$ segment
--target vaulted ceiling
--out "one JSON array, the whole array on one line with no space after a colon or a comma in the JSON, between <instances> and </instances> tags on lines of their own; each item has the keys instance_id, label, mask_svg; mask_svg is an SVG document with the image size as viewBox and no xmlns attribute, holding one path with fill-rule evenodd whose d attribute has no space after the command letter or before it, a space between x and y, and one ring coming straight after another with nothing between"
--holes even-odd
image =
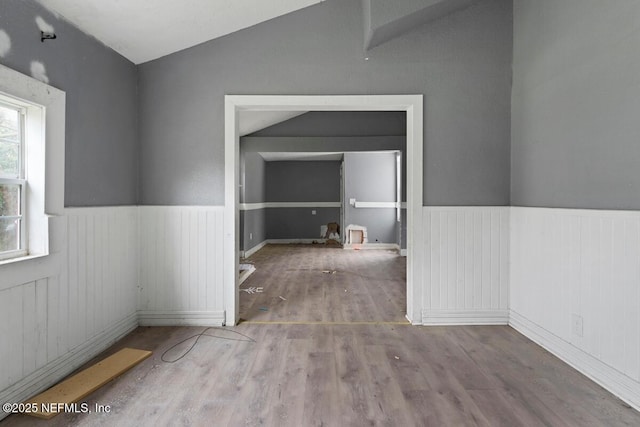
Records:
<instances>
[{"instance_id":1,"label":"vaulted ceiling","mask_svg":"<svg viewBox=\"0 0 640 427\"><path fill-rule=\"evenodd\" d=\"M37 0L46 8L69 21L86 33L93 36L136 64L146 62L199 44L324 1L319 0L111 0ZM419 26L464 8L476 0L362 0L365 26L364 51L372 49Z\"/></svg>"},{"instance_id":2,"label":"vaulted ceiling","mask_svg":"<svg viewBox=\"0 0 640 427\"><path fill-rule=\"evenodd\" d=\"M146 62L172 53L231 33L320 2L325 0L127 0L38 0L44 7L68 20L84 32L93 36L136 64Z\"/></svg>"},{"instance_id":3,"label":"vaulted ceiling","mask_svg":"<svg viewBox=\"0 0 640 427\"><path fill-rule=\"evenodd\" d=\"M321 3L326 0L97 0L38 0L45 8L67 20L86 33L91 35L136 64L144 63L292 12L307 7ZM363 49L366 52L411 30L464 8L476 0L362 0L364 24ZM245 135L296 116L301 112L247 112L240 120L241 134Z\"/></svg>"}]
</instances>

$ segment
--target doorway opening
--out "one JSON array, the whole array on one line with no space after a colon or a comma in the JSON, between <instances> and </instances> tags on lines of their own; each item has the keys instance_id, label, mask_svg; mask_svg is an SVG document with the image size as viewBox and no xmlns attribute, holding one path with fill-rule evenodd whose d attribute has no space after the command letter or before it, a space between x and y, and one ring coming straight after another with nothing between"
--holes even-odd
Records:
<instances>
[{"instance_id":1,"label":"doorway opening","mask_svg":"<svg viewBox=\"0 0 640 427\"><path fill-rule=\"evenodd\" d=\"M225 99L225 204L224 225L225 229L224 242L224 305L226 325L232 325L238 323L239 305L238 267L239 253L238 241L239 233L239 118L241 112L297 112L320 111L402 111L406 113L407 169L407 249L406 318L413 324L421 324L421 315L422 297L421 293L422 273L420 266L422 255L422 200L423 196L422 145L423 134L422 127L422 95L374 95L352 96L271 96L227 95Z\"/></svg>"}]
</instances>

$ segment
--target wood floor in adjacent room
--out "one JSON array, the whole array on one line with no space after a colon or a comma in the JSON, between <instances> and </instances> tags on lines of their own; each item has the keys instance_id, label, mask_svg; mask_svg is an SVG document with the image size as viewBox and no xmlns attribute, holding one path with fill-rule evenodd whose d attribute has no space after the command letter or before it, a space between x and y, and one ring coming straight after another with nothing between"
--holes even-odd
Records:
<instances>
[{"instance_id":1,"label":"wood floor in adjacent room","mask_svg":"<svg viewBox=\"0 0 640 427\"><path fill-rule=\"evenodd\" d=\"M268 245L246 260L257 268L240 287L240 319L253 322L370 322L375 321L406 322L406 258L391 250L344 250L340 247L320 245Z\"/></svg>"},{"instance_id":2,"label":"wood floor in adjacent room","mask_svg":"<svg viewBox=\"0 0 640 427\"><path fill-rule=\"evenodd\" d=\"M359 261L350 258L354 253L325 265L329 252L311 258L280 248L291 268L317 285L300 286L300 280L260 278L260 257L254 258L258 269L241 288L263 286L265 291L243 299L243 315L248 320L238 326L222 328L182 327L140 327L103 354L101 358L126 346L152 350L154 355L83 400L92 408L97 404L111 406L111 413L61 414L48 421L15 414L0 422L0 426L258 426L477 426L640 426L640 414L508 326L420 327L401 324L403 305L394 297L395 291L385 290L389 305L366 305L366 293L352 299L353 310L342 307L332 292L341 276L352 283L352 293L361 286L378 282L354 274L354 265L369 256L377 260L370 277L379 277L390 264L405 262L389 253L363 253ZM329 317L325 312L333 307L337 313ZM205 332L198 340L194 335ZM277 290L272 295L267 287ZM326 269L337 273L321 273Z\"/></svg>"}]
</instances>

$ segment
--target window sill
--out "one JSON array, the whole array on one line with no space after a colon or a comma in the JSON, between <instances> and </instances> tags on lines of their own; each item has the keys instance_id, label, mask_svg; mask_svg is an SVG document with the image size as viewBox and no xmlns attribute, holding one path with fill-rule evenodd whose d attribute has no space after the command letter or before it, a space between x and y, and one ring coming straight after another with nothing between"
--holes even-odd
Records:
<instances>
[{"instance_id":1,"label":"window sill","mask_svg":"<svg viewBox=\"0 0 640 427\"><path fill-rule=\"evenodd\" d=\"M41 254L29 254L12 258L1 260L0 261L0 267L12 264L35 259L45 257L49 255L48 253L43 253Z\"/></svg>"}]
</instances>

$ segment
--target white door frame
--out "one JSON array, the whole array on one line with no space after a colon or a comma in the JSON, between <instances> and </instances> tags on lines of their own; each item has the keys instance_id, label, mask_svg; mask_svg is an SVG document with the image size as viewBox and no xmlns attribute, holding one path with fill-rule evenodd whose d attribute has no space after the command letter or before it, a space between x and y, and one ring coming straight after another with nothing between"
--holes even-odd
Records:
<instances>
[{"instance_id":1,"label":"white door frame","mask_svg":"<svg viewBox=\"0 0 640 427\"><path fill-rule=\"evenodd\" d=\"M223 300L226 325L235 325L239 319L239 293L238 280L239 246L239 111L405 111L407 115L406 143L407 169L407 319L413 324L422 324L422 292L423 286L422 267L424 240L422 215L423 197L423 95L310 95L300 96L268 95L225 95L225 186L223 272Z\"/></svg>"}]
</instances>

